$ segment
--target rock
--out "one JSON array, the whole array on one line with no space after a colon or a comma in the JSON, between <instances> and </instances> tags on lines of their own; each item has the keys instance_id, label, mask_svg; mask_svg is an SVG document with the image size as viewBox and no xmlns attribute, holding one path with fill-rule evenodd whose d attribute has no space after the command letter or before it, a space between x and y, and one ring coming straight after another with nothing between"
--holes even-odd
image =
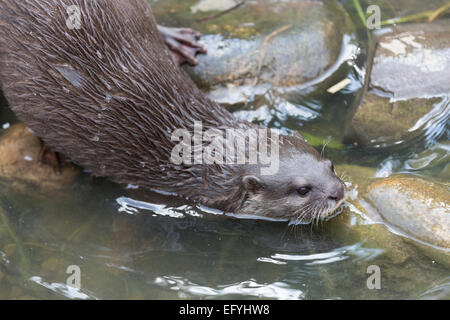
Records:
<instances>
[{"instance_id":1,"label":"rock","mask_svg":"<svg viewBox=\"0 0 450 320\"><path fill-rule=\"evenodd\" d=\"M329 221L325 226L327 233L333 235L336 239L340 239L349 243L363 243L363 248L370 248L374 256L383 254L388 259L395 264L399 264L403 263L411 256L415 255L414 247L408 245L403 238L398 236L391 232L382 223L375 223L365 218L370 215L361 204L358 200L352 199L347 200L355 207L349 207L345 209L343 213ZM361 217L354 211L355 209L363 213L365 217Z\"/></svg>"},{"instance_id":2,"label":"rock","mask_svg":"<svg viewBox=\"0 0 450 320\"><path fill-rule=\"evenodd\" d=\"M294 1L273 1L269 0L249 1L225 14L202 22L198 20L231 8L239 2L230 0L224 1L213 0L197 1L156 1L152 3L152 8L158 23L173 26L191 27L203 33L202 42L208 50L207 55L198 55L198 64L195 68L187 66L184 68L197 84L204 89L249 85L252 86L256 83L283 87L301 84L312 80L324 74L326 70L336 62L341 51L344 33L352 27L347 14L337 1L310 1L306 0ZM188 16L187 11L194 12Z\"/></svg>"},{"instance_id":3,"label":"rock","mask_svg":"<svg viewBox=\"0 0 450 320\"><path fill-rule=\"evenodd\" d=\"M434 104L440 100L433 99L414 99L407 101L400 101L390 102L390 99L379 96L369 93L359 107L357 112L352 120L352 129L356 136L353 140L357 141L360 146L372 148L390 147L412 141L418 139L422 134L421 130L410 131L420 119L424 118L427 114L433 110Z\"/></svg>"},{"instance_id":4,"label":"rock","mask_svg":"<svg viewBox=\"0 0 450 320\"><path fill-rule=\"evenodd\" d=\"M413 238L441 248L450 249L450 194L449 187L445 185L441 185L415 176L398 175L376 181L369 186L367 192L366 196L371 202L388 224Z\"/></svg>"},{"instance_id":5,"label":"rock","mask_svg":"<svg viewBox=\"0 0 450 320\"><path fill-rule=\"evenodd\" d=\"M18 189L22 189L27 185L31 184L39 186L43 190L60 190L62 186L69 184L79 172L79 169L71 166L65 166L61 173L55 172L53 168L48 165L41 164L38 159L41 148L41 142L23 124L19 123L12 126L0 135L0 179L10 181L12 185Z\"/></svg>"},{"instance_id":6,"label":"rock","mask_svg":"<svg viewBox=\"0 0 450 320\"><path fill-rule=\"evenodd\" d=\"M418 139L433 138L443 133L450 118L450 47L450 21L444 20L436 23L403 25L393 28L389 34L386 28L377 34L374 41L378 44L371 46L376 47L369 77L361 101L347 127L347 142L357 141L359 145L370 148L389 147L407 144Z\"/></svg>"},{"instance_id":7,"label":"rock","mask_svg":"<svg viewBox=\"0 0 450 320\"><path fill-rule=\"evenodd\" d=\"M352 165L335 165L335 169L339 176L343 176L347 186L347 194L346 207L340 215L330 220L324 226L327 233L331 234L334 238L351 243L363 243L363 247L373 252L373 255L379 255L383 254L387 259L395 264L400 264L405 262L410 256L414 256L414 251L415 247L408 245L403 238L389 231L387 227L382 224L374 209L365 202L362 196L370 183L375 180L376 169L374 168Z\"/></svg>"},{"instance_id":8,"label":"rock","mask_svg":"<svg viewBox=\"0 0 450 320\"><path fill-rule=\"evenodd\" d=\"M375 169L353 165L335 165L336 171L340 175L345 172L345 180L348 186L346 207L340 215L327 222L324 226L329 233L334 237L355 243L363 242L365 248L379 249L384 256L396 264L405 262L409 257L417 257L417 248L432 260L450 268L450 256L448 252L450 233L450 215L449 208L450 194L447 186L435 183L413 176L402 175L394 176L384 179L374 179ZM405 237L392 232L392 227L400 231ZM412 239L419 239L422 243Z\"/></svg>"}]
</instances>

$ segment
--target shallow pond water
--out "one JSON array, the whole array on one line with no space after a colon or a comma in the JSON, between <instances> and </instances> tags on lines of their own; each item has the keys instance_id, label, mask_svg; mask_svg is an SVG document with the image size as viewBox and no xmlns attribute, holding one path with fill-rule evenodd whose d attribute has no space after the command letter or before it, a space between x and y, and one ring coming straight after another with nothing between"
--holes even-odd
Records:
<instances>
[{"instance_id":1,"label":"shallow pond water","mask_svg":"<svg viewBox=\"0 0 450 320\"><path fill-rule=\"evenodd\" d=\"M122 187L102 179L95 179L83 172L74 184L64 189L65 196L35 192L32 187L19 193L0 180L0 299L216 299L429 299L450 299L450 271L447 266L433 259L403 235L387 232L391 237L384 241L373 241L377 233L368 219L351 206L347 206L340 216L317 226L303 225L292 226L287 223L226 216L172 196L151 192L142 199L137 190ZM325 155L336 163L371 167L380 176L405 172L437 178L448 162L449 123L444 131L400 150L368 151L351 144L342 144L346 116L363 83L367 41L365 32L344 36L343 58L333 75L338 79L350 78L351 84L335 95L324 94L320 84L304 90L286 93L270 88L254 96L246 106L236 105L232 109L236 116L277 128L284 132L298 130L320 151L326 143ZM420 153L431 147L443 146L434 161L445 159L437 166L411 165ZM375 265L381 269L381 289L368 289L369 267ZM79 267L81 290L76 290L67 285L71 266ZM0 110L0 125L16 121L2 99ZM348 1L344 1L353 19L357 18Z\"/></svg>"}]
</instances>

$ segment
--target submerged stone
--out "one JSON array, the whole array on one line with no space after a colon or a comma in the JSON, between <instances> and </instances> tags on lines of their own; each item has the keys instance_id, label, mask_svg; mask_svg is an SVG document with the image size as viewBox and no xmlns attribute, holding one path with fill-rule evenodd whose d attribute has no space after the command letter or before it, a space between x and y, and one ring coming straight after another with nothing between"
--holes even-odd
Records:
<instances>
[{"instance_id":1,"label":"submerged stone","mask_svg":"<svg viewBox=\"0 0 450 320\"><path fill-rule=\"evenodd\" d=\"M199 86L205 88L249 85L260 84L270 84L274 86L292 86L307 82L320 76L337 61L343 42L343 35L349 28L350 24L347 14L337 1L309 1L305 0L295 1L274 1L270 0L248 1L239 6L237 1L188 1L178 4L173 1L153 1L152 7L158 23L174 26L191 27L203 33L201 42L206 46L208 54L198 56L199 64L195 67L184 67L188 73ZM224 14L220 13L230 9L234 9Z\"/></svg>"},{"instance_id":2,"label":"submerged stone","mask_svg":"<svg viewBox=\"0 0 450 320\"><path fill-rule=\"evenodd\" d=\"M368 256L372 258L378 255L382 255L395 264L403 264L410 256L414 255L414 249L406 243L404 238L392 233L380 220L373 208L367 204L363 197L368 186L375 180L376 169L374 168L355 165L340 164L335 166L336 171L346 184L347 188L346 194L347 196L345 208L340 215L327 222L324 226L327 232L338 238L355 243L364 244L360 247L361 252L366 251Z\"/></svg>"},{"instance_id":3,"label":"submerged stone","mask_svg":"<svg viewBox=\"0 0 450 320\"><path fill-rule=\"evenodd\" d=\"M450 191L448 185L443 185L419 178L414 176L398 175L376 181L368 187L366 196L389 225L413 238L441 248L450 249Z\"/></svg>"},{"instance_id":4,"label":"submerged stone","mask_svg":"<svg viewBox=\"0 0 450 320\"><path fill-rule=\"evenodd\" d=\"M378 33L374 40L376 44L372 46L375 50L366 88L362 95L361 102L357 107L347 129L347 141L357 141L361 146L373 148L397 146L419 139L430 139L438 136L446 129L450 116L450 50L450 21L445 20L428 24L413 24L384 29Z\"/></svg>"},{"instance_id":5,"label":"submerged stone","mask_svg":"<svg viewBox=\"0 0 450 320\"><path fill-rule=\"evenodd\" d=\"M443 185L412 176L402 175L381 179L375 178L375 168L364 167L353 165L335 165L336 171L343 176L347 186L347 199L345 208L340 215L327 222L324 226L333 236L359 243L363 243L365 248L379 249L378 254L381 254L396 264L402 264L410 257L418 258L417 253L417 248L433 262L437 262L445 266L450 267L449 243L450 233L449 190L447 185Z\"/></svg>"}]
</instances>

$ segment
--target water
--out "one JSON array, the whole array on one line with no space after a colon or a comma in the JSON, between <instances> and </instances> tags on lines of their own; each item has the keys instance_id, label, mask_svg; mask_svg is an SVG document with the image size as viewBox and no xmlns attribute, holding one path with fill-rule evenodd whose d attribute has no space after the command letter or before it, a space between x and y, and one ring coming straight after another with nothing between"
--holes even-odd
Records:
<instances>
[{"instance_id":1,"label":"water","mask_svg":"<svg viewBox=\"0 0 450 320\"><path fill-rule=\"evenodd\" d=\"M450 273L447 267L432 259L423 248L403 236L387 231L387 239L379 236L383 226L375 225L350 204L339 217L315 227L304 225L293 226L285 222L244 219L223 215L172 196L154 192L142 196L140 189L122 187L101 179L95 179L84 173L58 195L39 193L31 186L19 193L7 182L0 182L0 299L197 299L252 299L259 298L282 299L450 299ZM329 143L324 154L338 164L364 165L376 169L378 175L384 176L397 172L409 172L437 178L446 161L432 168L410 165L417 154L433 146L440 150L432 161L448 158L448 149L438 147L448 140L448 130L402 150L375 153L359 149L351 144L342 145L345 117L363 83L366 43L363 31L359 37L349 35L344 58L334 72L352 83L335 95L323 95L319 84L306 91L284 92L269 88L254 96L247 106L233 106L236 116L278 128L284 132L299 130L320 151L325 140ZM381 290L369 290L367 269L373 265L379 266L381 271ZM81 290L76 290L67 285L69 266L78 266L81 273ZM0 124L16 122L3 100L0 109Z\"/></svg>"},{"instance_id":2,"label":"water","mask_svg":"<svg viewBox=\"0 0 450 320\"><path fill-rule=\"evenodd\" d=\"M68 199L55 200L43 195L39 198L4 194L0 197L2 221L0 258L1 264L0 299L23 298L58 299L62 298L107 299L251 298L295 299L354 298L418 298L423 295L429 298L448 297L449 283L448 270L417 253L401 264L397 264L384 254L390 247L373 247L358 239L352 230L332 221L316 230L308 226L289 227L285 222L245 220L209 214L184 203L172 204L172 210L183 214L157 214L164 210L155 206L154 211L141 209L131 213L121 210L123 206L118 201L125 191L103 180L97 180L88 184L82 181L72 188L73 196ZM367 269L369 265L378 265L383 269L382 290L367 290ZM67 286L67 268L72 265L80 266L81 274L81 291L76 291ZM5 231L6 220L13 237ZM405 250L415 250L414 246L405 244ZM159 202L169 202L160 195Z\"/></svg>"}]
</instances>

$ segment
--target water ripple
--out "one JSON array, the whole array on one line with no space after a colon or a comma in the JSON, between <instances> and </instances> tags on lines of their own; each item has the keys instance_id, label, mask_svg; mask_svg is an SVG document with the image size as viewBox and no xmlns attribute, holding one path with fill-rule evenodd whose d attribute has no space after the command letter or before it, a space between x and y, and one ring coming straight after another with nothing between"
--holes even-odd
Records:
<instances>
[{"instance_id":1,"label":"water ripple","mask_svg":"<svg viewBox=\"0 0 450 320\"><path fill-rule=\"evenodd\" d=\"M62 283L51 283L43 281L42 277L34 276L29 279L35 283L44 287L54 292L64 296L70 299L81 299L85 300L88 299L92 299L99 300L95 296L84 293L79 289L67 285Z\"/></svg>"},{"instance_id":2,"label":"water ripple","mask_svg":"<svg viewBox=\"0 0 450 320\"><path fill-rule=\"evenodd\" d=\"M384 252L382 249L374 248L366 248L362 247L362 243L358 243L353 245L342 247L329 252L306 255L284 254L276 253L269 258L267 257L261 257L257 259L258 261L279 264L287 264L283 261L302 261L306 262L305 265L312 265L329 264L346 260L352 257L354 257L353 261L361 261L359 260L367 261L371 260L378 256Z\"/></svg>"},{"instance_id":3,"label":"water ripple","mask_svg":"<svg viewBox=\"0 0 450 320\"><path fill-rule=\"evenodd\" d=\"M214 298L234 295L238 295L247 297L250 296L259 298L288 300L296 300L305 298L305 293L300 290L291 288L288 284L280 282L266 283L261 284L252 279L227 285L220 285L215 288L199 285L192 282L185 278L174 276L164 276L155 278L154 283L163 287L167 287L172 290L177 291L180 298L187 298L191 296L206 298Z\"/></svg>"}]
</instances>

